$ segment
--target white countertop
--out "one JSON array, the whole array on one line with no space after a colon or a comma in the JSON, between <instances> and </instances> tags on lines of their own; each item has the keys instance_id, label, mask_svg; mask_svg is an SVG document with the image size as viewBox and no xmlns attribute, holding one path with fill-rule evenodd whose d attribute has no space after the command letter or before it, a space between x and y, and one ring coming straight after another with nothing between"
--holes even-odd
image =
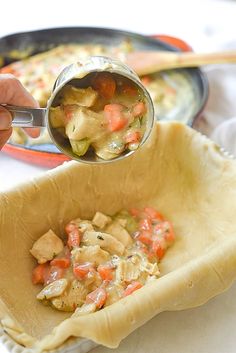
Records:
<instances>
[{"instance_id":1,"label":"white countertop","mask_svg":"<svg viewBox=\"0 0 236 353\"><path fill-rule=\"evenodd\" d=\"M71 26L84 26L107 27L124 29L145 34L167 34L182 38L186 41L198 52L209 51L230 47L236 49L236 33L235 29L236 9L236 2L232 1L202 0L174 1L166 0L125 1L121 0L117 3L106 0L84 2L73 0L67 0L66 3L41 0L41 4L30 1L22 0L14 3L5 1L1 6L1 18L0 37L16 32L50 27ZM234 331L236 323L236 284L230 290L214 299L202 307L178 313L164 313L155 318L124 340L118 349L112 350L101 348L94 349L93 353L128 352L193 353L197 352L218 353L232 353L236 351L236 343ZM14 159L0 152L0 192L45 172L46 168L30 165ZM221 98L224 106L224 99L227 99L227 109L216 113L216 122L236 116L235 93L228 89L228 81L223 83L224 94ZM212 106L215 106L212 94L207 108L206 116L212 123ZM221 74L225 77L231 77L230 67L225 67L226 71ZM210 85L214 83L214 70L209 70ZM1 353L5 353L5 347L0 347ZM231 69L234 74L236 79L235 67Z\"/></svg>"}]
</instances>

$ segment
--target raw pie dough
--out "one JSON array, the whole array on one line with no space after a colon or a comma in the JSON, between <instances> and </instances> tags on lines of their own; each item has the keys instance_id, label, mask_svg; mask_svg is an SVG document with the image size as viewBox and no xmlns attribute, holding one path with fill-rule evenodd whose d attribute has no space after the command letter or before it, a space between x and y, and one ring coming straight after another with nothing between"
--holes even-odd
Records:
<instances>
[{"instance_id":1,"label":"raw pie dough","mask_svg":"<svg viewBox=\"0 0 236 353\"><path fill-rule=\"evenodd\" d=\"M236 225L234 221L236 212L236 162L223 156L216 145L190 128L178 123L157 123L147 143L131 157L118 162L102 165L94 166L70 162L51 171L29 183L0 195L0 276L1 280L0 301L0 317L3 328L18 342L32 348L33 353L58 347L71 336L85 337L109 347L116 347L127 335L159 313L168 310L182 310L200 305L228 288L236 278ZM141 207L148 204L158 209L173 223L177 239L160 264L160 270L162 277L106 308L89 315L70 318L70 314L58 312L42 305L34 299L38 290L31 282L30 276L34 263L29 251L34 241L50 228L60 235L65 224L74 217L91 218L97 210L109 214L132 207Z\"/></svg>"}]
</instances>

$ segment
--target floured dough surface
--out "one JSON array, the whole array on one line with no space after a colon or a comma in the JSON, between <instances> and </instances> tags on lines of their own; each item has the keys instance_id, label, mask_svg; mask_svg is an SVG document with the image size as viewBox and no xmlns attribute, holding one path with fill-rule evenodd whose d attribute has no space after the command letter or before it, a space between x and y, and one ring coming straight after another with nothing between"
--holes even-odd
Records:
<instances>
[{"instance_id":1,"label":"floured dough surface","mask_svg":"<svg viewBox=\"0 0 236 353\"><path fill-rule=\"evenodd\" d=\"M118 162L100 166L82 165L72 162L51 171L30 183L0 195L0 247L1 265L0 316L5 329L17 340L33 347L48 350L59 346L71 336L85 337L109 347L116 347L123 338L157 314L166 310L180 310L200 305L228 288L236 278L236 225L234 221L236 210L236 163L222 156L215 144L201 136L193 130L177 123L162 123L155 126L148 142L131 157ZM173 223L177 239L160 264L161 277L126 297L92 314L70 318L71 314L58 312L43 306L35 300L37 290L31 282L30 273L34 265L29 251L36 240L49 229L62 236L65 224L78 215L83 219L91 219L97 210L110 215L122 209L128 209L150 205L162 211L163 215Z\"/></svg>"}]
</instances>

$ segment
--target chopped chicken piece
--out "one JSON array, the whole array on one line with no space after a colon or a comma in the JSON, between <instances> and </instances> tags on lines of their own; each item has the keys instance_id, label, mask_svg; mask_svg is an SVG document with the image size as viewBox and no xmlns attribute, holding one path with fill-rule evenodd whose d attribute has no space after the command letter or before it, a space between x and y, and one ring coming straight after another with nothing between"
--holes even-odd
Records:
<instances>
[{"instance_id":1,"label":"chopped chicken piece","mask_svg":"<svg viewBox=\"0 0 236 353\"><path fill-rule=\"evenodd\" d=\"M79 218L73 220L69 223L71 223L75 224L78 228L80 232L84 233L86 231L93 231L94 229L92 225L92 222L88 220L82 220Z\"/></svg>"},{"instance_id":2,"label":"chopped chicken piece","mask_svg":"<svg viewBox=\"0 0 236 353\"><path fill-rule=\"evenodd\" d=\"M60 105L56 107L51 107L50 110L50 122L53 128L60 128L65 126L64 112Z\"/></svg>"},{"instance_id":3,"label":"chopped chicken piece","mask_svg":"<svg viewBox=\"0 0 236 353\"><path fill-rule=\"evenodd\" d=\"M108 152L107 146L104 146L106 145L100 147L99 149L98 144L94 144L94 146L96 149L96 155L102 159L107 160L109 160L117 157L118 155L109 151Z\"/></svg>"},{"instance_id":4,"label":"chopped chicken piece","mask_svg":"<svg viewBox=\"0 0 236 353\"><path fill-rule=\"evenodd\" d=\"M67 279L60 279L51 283L41 290L41 292L37 295L37 299L40 300L49 299L60 296L65 290L68 284L68 283Z\"/></svg>"},{"instance_id":5,"label":"chopped chicken piece","mask_svg":"<svg viewBox=\"0 0 236 353\"><path fill-rule=\"evenodd\" d=\"M149 275L146 280L146 283L150 283L157 279L157 277L153 275L151 276Z\"/></svg>"},{"instance_id":6,"label":"chopped chicken piece","mask_svg":"<svg viewBox=\"0 0 236 353\"><path fill-rule=\"evenodd\" d=\"M84 284L89 290L89 292L94 290L102 284L102 280L99 274L95 271L93 272L89 272L86 279L84 280Z\"/></svg>"},{"instance_id":7,"label":"chopped chicken piece","mask_svg":"<svg viewBox=\"0 0 236 353\"><path fill-rule=\"evenodd\" d=\"M124 211L120 211L115 217L115 220L119 222L128 232L131 236L134 232L138 231L139 227L138 221L127 211L123 210Z\"/></svg>"},{"instance_id":8,"label":"chopped chicken piece","mask_svg":"<svg viewBox=\"0 0 236 353\"><path fill-rule=\"evenodd\" d=\"M90 313L92 313L96 311L96 304L94 303L90 303L88 304L84 304L80 307L77 308L75 312L72 316L73 317L81 316L86 315Z\"/></svg>"},{"instance_id":9,"label":"chopped chicken piece","mask_svg":"<svg viewBox=\"0 0 236 353\"><path fill-rule=\"evenodd\" d=\"M121 261L121 257L120 257L116 255L112 255L111 258L111 264L115 267L117 267L120 261Z\"/></svg>"},{"instance_id":10,"label":"chopped chicken piece","mask_svg":"<svg viewBox=\"0 0 236 353\"><path fill-rule=\"evenodd\" d=\"M100 212L96 212L96 213L92 221L93 224L99 228L103 229L107 224L111 222L111 217L108 216Z\"/></svg>"},{"instance_id":11,"label":"chopped chicken piece","mask_svg":"<svg viewBox=\"0 0 236 353\"><path fill-rule=\"evenodd\" d=\"M105 305L106 306L110 305L114 303L120 299L121 299L123 295L124 289L121 284L112 283L114 284L109 285L106 287L107 295L107 299Z\"/></svg>"},{"instance_id":12,"label":"chopped chicken piece","mask_svg":"<svg viewBox=\"0 0 236 353\"><path fill-rule=\"evenodd\" d=\"M111 254L115 254L122 255L124 252L125 248L123 244L114 237L111 235L106 233L100 232L90 231L86 231L83 236L82 241L83 245L98 245L103 249L107 251Z\"/></svg>"},{"instance_id":13,"label":"chopped chicken piece","mask_svg":"<svg viewBox=\"0 0 236 353\"><path fill-rule=\"evenodd\" d=\"M136 249L136 247L132 248L131 247L127 253L130 261L135 264L140 266L141 271L151 275L159 276L160 275L160 271L159 270L158 265L156 262L152 263L150 262L145 253L141 251Z\"/></svg>"},{"instance_id":14,"label":"chopped chicken piece","mask_svg":"<svg viewBox=\"0 0 236 353\"><path fill-rule=\"evenodd\" d=\"M120 223L118 220L116 220L114 221L106 227L105 231L110 234L114 237L126 247L127 247L133 244L133 241L130 235L127 231Z\"/></svg>"},{"instance_id":15,"label":"chopped chicken piece","mask_svg":"<svg viewBox=\"0 0 236 353\"><path fill-rule=\"evenodd\" d=\"M79 248L72 250L72 257L74 262L78 263L82 263L89 262L93 263L97 266L107 261L109 261L110 257L110 254L106 251L102 250L99 245L96 245L92 246L83 246Z\"/></svg>"},{"instance_id":16,"label":"chopped chicken piece","mask_svg":"<svg viewBox=\"0 0 236 353\"><path fill-rule=\"evenodd\" d=\"M118 265L116 271L116 281L119 282L129 282L135 280L137 280L139 276L141 271L140 268L140 262L138 263L134 263L128 260L131 260L129 259L127 260L121 260Z\"/></svg>"},{"instance_id":17,"label":"chopped chicken piece","mask_svg":"<svg viewBox=\"0 0 236 353\"><path fill-rule=\"evenodd\" d=\"M140 272L140 274L137 280L139 280L137 281L143 285L146 283L148 277L150 277L147 272Z\"/></svg>"},{"instance_id":18,"label":"chopped chicken piece","mask_svg":"<svg viewBox=\"0 0 236 353\"><path fill-rule=\"evenodd\" d=\"M156 262L155 263L151 263L147 261L146 264L141 263L141 270L146 272L150 275L160 276L160 272L158 266Z\"/></svg>"},{"instance_id":19,"label":"chopped chicken piece","mask_svg":"<svg viewBox=\"0 0 236 353\"><path fill-rule=\"evenodd\" d=\"M97 113L84 107L80 107L76 105L66 107L71 110L71 117L65 128L66 134L70 139L79 141L88 137L91 141L95 141L98 137L99 138L106 133L103 127L104 122L104 118L102 113Z\"/></svg>"},{"instance_id":20,"label":"chopped chicken piece","mask_svg":"<svg viewBox=\"0 0 236 353\"><path fill-rule=\"evenodd\" d=\"M39 238L34 244L31 250L30 251L32 255L36 258L39 264L42 264L46 262L51 260L63 250L64 246L64 245L61 239L51 230L49 230L49 231Z\"/></svg>"},{"instance_id":21,"label":"chopped chicken piece","mask_svg":"<svg viewBox=\"0 0 236 353\"><path fill-rule=\"evenodd\" d=\"M98 96L98 93L90 87L86 88L77 88L73 86L69 85L67 85L63 88L62 97L63 95L62 104L66 105L77 104L83 107L89 107L93 106Z\"/></svg>"},{"instance_id":22,"label":"chopped chicken piece","mask_svg":"<svg viewBox=\"0 0 236 353\"><path fill-rule=\"evenodd\" d=\"M121 226L125 228L127 224L127 219L122 218L118 218L117 221Z\"/></svg>"},{"instance_id":23,"label":"chopped chicken piece","mask_svg":"<svg viewBox=\"0 0 236 353\"><path fill-rule=\"evenodd\" d=\"M88 290L83 284L76 280L74 280L71 284L71 286L59 297L52 299L52 305L58 309L58 310L67 311L74 311L77 307L82 305L84 303L87 293L88 295Z\"/></svg>"},{"instance_id":24,"label":"chopped chicken piece","mask_svg":"<svg viewBox=\"0 0 236 353\"><path fill-rule=\"evenodd\" d=\"M79 227L78 227L81 232L84 233L86 231L94 231L94 229L92 225L91 221L82 221L79 223Z\"/></svg>"}]
</instances>

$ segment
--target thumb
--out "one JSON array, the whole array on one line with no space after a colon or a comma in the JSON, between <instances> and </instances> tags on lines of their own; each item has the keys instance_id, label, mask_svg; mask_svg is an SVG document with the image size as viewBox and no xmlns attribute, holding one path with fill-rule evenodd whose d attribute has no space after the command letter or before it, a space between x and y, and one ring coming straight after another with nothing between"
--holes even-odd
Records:
<instances>
[{"instance_id":1,"label":"thumb","mask_svg":"<svg viewBox=\"0 0 236 353\"><path fill-rule=\"evenodd\" d=\"M0 107L0 150L8 140L12 132L11 123L12 120L11 115L7 110L2 107Z\"/></svg>"},{"instance_id":2,"label":"thumb","mask_svg":"<svg viewBox=\"0 0 236 353\"><path fill-rule=\"evenodd\" d=\"M17 78L10 74L0 74L0 103L4 103L22 106L39 107L38 103L29 93L22 85ZM12 120L9 111L7 117L6 113L6 109L2 117L0 115L0 129L6 129L6 125L11 126L8 123L10 117L10 121ZM27 128L26 131L30 136L34 137L38 137L41 131L37 128Z\"/></svg>"},{"instance_id":3,"label":"thumb","mask_svg":"<svg viewBox=\"0 0 236 353\"><path fill-rule=\"evenodd\" d=\"M0 151L2 147L3 147L10 137L12 132L12 128L7 129L9 130L0 130Z\"/></svg>"},{"instance_id":4,"label":"thumb","mask_svg":"<svg viewBox=\"0 0 236 353\"><path fill-rule=\"evenodd\" d=\"M7 130L11 127L12 117L9 111L2 107L0 107L0 133L2 129L3 130Z\"/></svg>"}]
</instances>

